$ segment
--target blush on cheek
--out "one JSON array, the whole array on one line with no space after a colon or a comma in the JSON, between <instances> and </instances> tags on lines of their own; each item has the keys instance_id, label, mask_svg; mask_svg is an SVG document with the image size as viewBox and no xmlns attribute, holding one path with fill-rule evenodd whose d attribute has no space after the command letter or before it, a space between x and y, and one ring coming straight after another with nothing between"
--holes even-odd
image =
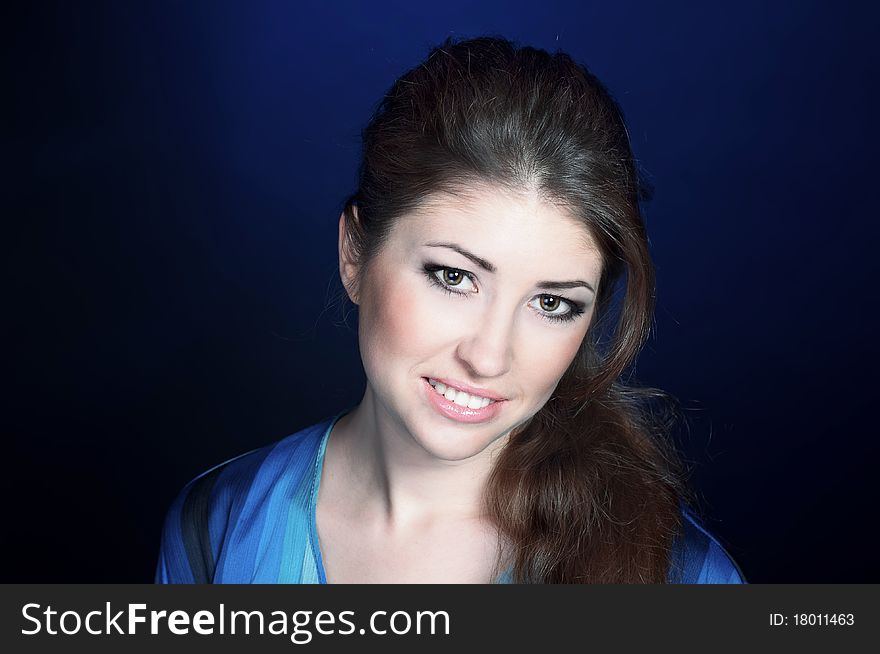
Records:
<instances>
[{"instance_id":1,"label":"blush on cheek","mask_svg":"<svg viewBox=\"0 0 880 654\"><path fill-rule=\"evenodd\" d=\"M438 332L437 317L442 307L430 298L431 289L414 288L418 281L405 279L375 287L361 311L363 323L362 353L368 350L371 356L379 358L378 365L384 360L390 361L401 357L418 356L430 356L432 345L437 342Z\"/></svg>"}]
</instances>

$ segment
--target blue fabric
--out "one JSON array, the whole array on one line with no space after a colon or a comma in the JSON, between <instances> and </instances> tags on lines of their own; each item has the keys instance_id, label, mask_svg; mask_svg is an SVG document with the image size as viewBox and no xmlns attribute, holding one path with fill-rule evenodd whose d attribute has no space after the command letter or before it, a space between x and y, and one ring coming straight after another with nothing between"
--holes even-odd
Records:
<instances>
[{"instance_id":1,"label":"blue fabric","mask_svg":"<svg viewBox=\"0 0 880 654\"><path fill-rule=\"evenodd\" d=\"M210 469L187 484L172 504L166 516L155 579L156 583L327 583L317 537L315 512L325 449L332 427L345 411L265 447L244 454ZM683 506L684 530L674 544L668 579L669 583L746 583L740 569L713 536L706 531ZM510 577L503 573L496 582L509 583Z\"/></svg>"}]
</instances>

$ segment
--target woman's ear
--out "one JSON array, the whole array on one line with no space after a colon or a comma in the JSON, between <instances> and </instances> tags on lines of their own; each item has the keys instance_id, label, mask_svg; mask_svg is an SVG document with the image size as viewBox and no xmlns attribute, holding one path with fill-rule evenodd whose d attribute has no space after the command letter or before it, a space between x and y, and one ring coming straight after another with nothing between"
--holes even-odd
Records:
<instances>
[{"instance_id":1,"label":"woman's ear","mask_svg":"<svg viewBox=\"0 0 880 654\"><path fill-rule=\"evenodd\" d=\"M345 213L344 210L340 217L338 242L340 275L343 284L349 297L354 304L358 304L357 279L358 266L355 255L351 236L347 228ZM352 208L356 220L357 218L357 207Z\"/></svg>"}]
</instances>

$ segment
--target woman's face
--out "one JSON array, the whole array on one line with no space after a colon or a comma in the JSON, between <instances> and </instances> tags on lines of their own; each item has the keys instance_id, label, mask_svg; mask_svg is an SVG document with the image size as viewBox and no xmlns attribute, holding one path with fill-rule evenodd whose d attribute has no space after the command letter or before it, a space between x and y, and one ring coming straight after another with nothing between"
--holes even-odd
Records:
<instances>
[{"instance_id":1,"label":"woman's face","mask_svg":"<svg viewBox=\"0 0 880 654\"><path fill-rule=\"evenodd\" d=\"M399 218L384 245L368 265L356 298L359 305L359 341L364 367L377 412L435 458L451 461L466 459L505 442L510 431L529 419L547 402L579 348L591 320L601 272L601 256L588 231L567 214L533 196L513 196L488 187L472 191L468 200L441 194L419 212Z\"/></svg>"}]
</instances>

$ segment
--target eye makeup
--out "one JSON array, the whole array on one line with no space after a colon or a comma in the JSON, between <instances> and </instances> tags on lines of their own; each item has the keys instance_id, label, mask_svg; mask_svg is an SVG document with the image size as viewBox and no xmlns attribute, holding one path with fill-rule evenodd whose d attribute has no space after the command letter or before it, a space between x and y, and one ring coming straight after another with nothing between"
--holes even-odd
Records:
<instances>
[{"instance_id":1,"label":"eye makeup","mask_svg":"<svg viewBox=\"0 0 880 654\"><path fill-rule=\"evenodd\" d=\"M469 280L472 285L476 288L476 277L471 273L461 269L428 262L423 265L423 271L430 284L444 291L450 296L465 297L475 291L469 290L456 290L457 286L465 279ZM547 297L554 298L569 306L569 310L563 313L549 313L537 308L539 315L551 322L568 322L574 320L585 312L585 303L578 302L556 294L538 294L537 298ZM453 273L453 277L457 275L460 280L459 284L451 284L444 281L448 273ZM437 273L443 273L442 277Z\"/></svg>"},{"instance_id":2,"label":"eye makeup","mask_svg":"<svg viewBox=\"0 0 880 654\"><path fill-rule=\"evenodd\" d=\"M463 297L473 292L466 290L456 290L456 285L452 285L442 281L438 273L455 272L462 276L462 279L466 278L470 280L471 284L476 285L476 280L473 274L459 269L432 263L426 263L423 268L429 282L433 285L453 296Z\"/></svg>"}]
</instances>

